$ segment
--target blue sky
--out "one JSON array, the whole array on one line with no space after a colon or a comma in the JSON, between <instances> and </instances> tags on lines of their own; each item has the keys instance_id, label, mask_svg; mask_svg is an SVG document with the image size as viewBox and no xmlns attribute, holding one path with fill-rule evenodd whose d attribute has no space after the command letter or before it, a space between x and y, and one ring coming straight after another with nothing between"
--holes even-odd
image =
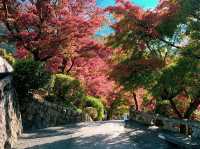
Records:
<instances>
[{"instance_id":1,"label":"blue sky","mask_svg":"<svg viewBox=\"0 0 200 149\"><path fill-rule=\"evenodd\" d=\"M159 1L160 0L130 0L134 3L140 6L145 9L151 9L156 7ZM103 8L105 8L109 6L113 6L115 4L115 0L97 0L97 5ZM103 26L99 32L97 32L97 35L102 36L108 35L109 34L113 32L112 29L107 26L104 26L104 28Z\"/></svg>"},{"instance_id":2,"label":"blue sky","mask_svg":"<svg viewBox=\"0 0 200 149\"><path fill-rule=\"evenodd\" d=\"M144 8L145 9L153 8L157 6L159 0L129 0L136 4ZM97 0L97 5L104 8L108 6L111 6L115 4L115 0Z\"/></svg>"}]
</instances>

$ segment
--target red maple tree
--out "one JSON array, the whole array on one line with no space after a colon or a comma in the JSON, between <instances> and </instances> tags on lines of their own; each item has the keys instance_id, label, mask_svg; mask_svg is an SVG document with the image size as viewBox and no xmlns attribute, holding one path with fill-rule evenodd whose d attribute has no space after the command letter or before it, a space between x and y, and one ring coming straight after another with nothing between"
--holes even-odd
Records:
<instances>
[{"instance_id":1,"label":"red maple tree","mask_svg":"<svg viewBox=\"0 0 200 149\"><path fill-rule=\"evenodd\" d=\"M95 0L60 0L56 1L48 0L38 0L34 1L32 0L21 2L14 0L2 0L1 3L1 17L0 21L7 29L6 39L16 41L16 51L15 56L20 59L32 57L34 60L39 61L46 62L46 68L51 72L57 72L61 71L65 73L71 73L83 82L88 94L93 96L100 97L105 100L108 104L113 100L115 82L109 78L109 73L111 69L110 61L112 57L112 49L107 47L102 44L97 42L92 38L104 20L104 11L97 7Z\"/></svg>"},{"instance_id":2,"label":"red maple tree","mask_svg":"<svg viewBox=\"0 0 200 149\"><path fill-rule=\"evenodd\" d=\"M114 99L112 95L114 94L114 89L116 86L116 82L111 79L109 75L109 74L112 69L112 64L111 62L113 49L107 47L100 43L96 42L92 39L89 44L87 44L85 48L81 49L81 51L79 51L79 56L77 56L74 60L74 64L71 72L79 79L82 81L86 89L87 93L88 94L96 97L100 97L107 105L111 105L110 104Z\"/></svg>"},{"instance_id":3,"label":"red maple tree","mask_svg":"<svg viewBox=\"0 0 200 149\"><path fill-rule=\"evenodd\" d=\"M87 42L100 26L104 18L101 10L96 5L96 0L60 0L56 1L48 0L35 0L37 1L29 0L24 1L12 0L1 0L1 12L0 21L7 29L7 33L5 37L10 41L12 40L16 42L16 57L21 58L32 57L34 60L47 62L47 67L50 71L55 72L61 69L61 71L66 71L65 67L72 58L76 56L76 52L86 46L84 45L89 43Z\"/></svg>"}]
</instances>

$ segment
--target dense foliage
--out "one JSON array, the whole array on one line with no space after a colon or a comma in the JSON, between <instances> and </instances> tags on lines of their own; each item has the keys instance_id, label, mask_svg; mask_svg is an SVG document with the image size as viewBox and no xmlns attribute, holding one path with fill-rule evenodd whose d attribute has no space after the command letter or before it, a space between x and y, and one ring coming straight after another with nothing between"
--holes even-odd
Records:
<instances>
[{"instance_id":1,"label":"dense foliage","mask_svg":"<svg viewBox=\"0 0 200 149\"><path fill-rule=\"evenodd\" d=\"M199 89L200 81L200 76L199 78L200 70L200 65L199 61L194 59L188 58L180 58L176 63L171 65L163 70L162 73L153 89L153 95L159 99L165 100L169 100L174 109L175 115L176 113L179 118L185 118L189 119L190 117L200 104L200 99L199 101L200 93L200 87ZM188 107L177 107L174 100L173 99L179 100L180 104L186 104L190 103Z\"/></svg>"},{"instance_id":2,"label":"dense foliage","mask_svg":"<svg viewBox=\"0 0 200 149\"><path fill-rule=\"evenodd\" d=\"M112 26L115 31L115 34L109 37L109 44L115 47L121 47L122 49L116 57L118 61L113 71L113 76L120 84L124 86L126 90L132 91L134 95L135 106L136 110L140 110L139 106L137 96L135 92L140 88L147 90L146 94L142 100L149 101L153 104L152 111L159 112L159 109L163 111L159 106L168 105L173 111L166 110L168 116L173 116L181 118L186 118L190 119L198 108L200 104L199 91L199 78L200 80L199 71L200 64L199 57L199 24L200 0L161 0L158 6L153 10L144 10L128 1L124 0L118 0L116 6L107 8L107 11L112 13L116 20Z\"/></svg>"},{"instance_id":3,"label":"dense foliage","mask_svg":"<svg viewBox=\"0 0 200 149\"><path fill-rule=\"evenodd\" d=\"M20 98L28 96L33 90L36 90L45 86L49 82L50 78L50 74L45 70L44 65L43 63L36 61L35 61L31 59L27 59L29 60L24 60L16 61L14 64L14 71L15 69L13 76L15 81L14 82L15 87L17 92L20 97Z\"/></svg>"},{"instance_id":4,"label":"dense foliage","mask_svg":"<svg viewBox=\"0 0 200 149\"><path fill-rule=\"evenodd\" d=\"M31 58L37 61L44 62L46 69L53 73L58 73L58 72L72 75L81 80L89 95L99 97L109 102L115 86L114 82L110 79L108 74L111 70L110 61L113 49L105 47L103 43L99 43L94 40L93 36L104 21L104 12L96 6L96 0L60 0L56 2L51 0L43 1L38 0L34 1L30 0L23 1L13 0L1 0L1 12L0 23L7 29L2 37L2 38L9 41L14 41L16 44L16 50L15 57L22 59Z\"/></svg>"},{"instance_id":5,"label":"dense foliage","mask_svg":"<svg viewBox=\"0 0 200 149\"><path fill-rule=\"evenodd\" d=\"M74 64L72 70L72 74L74 75L82 81L84 86L85 86L86 90L89 95L98 97L104 99L105 102L109 105L112 100L112 96L114 93L114 89L116 86L115 82L109 77L110 70L112 69L112 65L110 63L112 56L112 52L110 48L102 47L104 46L96 45L99 47L94 47L90 50L84 51L84 53L80 53L81 55L74 60Z\"/></svg>"},{"instance_id":6,"label":"dense foliage","mask_svg":"<svg viewBox=\"0 0 200 149\"><path fill-rule=\"evenodd\" d=\"M57 74L53 77L52 92L54 96L55 94L57 102L61 101L66 103L67 104L71 103L77 106L77 107L81 107L82 102L85 95L84 89L82 87L79 80L77 80L74 78L73 77L62 74Z\"/></svg>"},{"instance_id":7,"label":"dense foliage","mask_svg":"<svg viewBox=\"0 0 200 149\"><path fill-rule=\"evenodd\" d=\"M78 110L78 109L82 112L84 112L90 115L93 120L102 120L104 117L104 111L105 109L103 104L100 98L96 98L91 96L87 96L87 93L83 87L83 86L80 81L68 75L61 74L57 74L53 76L50 85L50 93L46 98L48 101L63 105L66 107L73 107L73 108Z\"/></svg>"},{"instance_id":8,"label":"dense foliage","mask_svg":"<svg viewBox=\"0 0 200 149\"><path fill-rule=\"evenodd\" d=\"M38 0L35 1L31 0L17 1L19 0L1 0L0 11L0 23L6 27L6 33L2 35L3 40L15 41L17 50L16 53L16 57L20 58L24 58L31 57L37 61L44 61L47 63L47 67L51 72L60 71L68 71L66 65L71 61L73 57L77 55L76 53L82 49L89 44L91 45L91 36L96 32L97 28L101 25L103 18L101 14L101 10L95 6L95 0L80 0L76 1L72 0L64 0L54 1L48 0L44 1Z\"/></svg>"}]
</instances>

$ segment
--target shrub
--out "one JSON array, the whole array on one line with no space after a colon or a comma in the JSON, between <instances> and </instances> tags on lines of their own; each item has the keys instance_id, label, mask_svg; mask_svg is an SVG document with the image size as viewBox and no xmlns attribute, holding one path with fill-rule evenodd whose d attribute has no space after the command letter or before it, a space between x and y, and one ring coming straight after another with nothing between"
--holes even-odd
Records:
<instances>
[{"instance_id":1,"label":"shrub","mask_svg":"<svg viewBox=\"0 0 200 149\"><path fill-rule=\"evenodd\" d=\"M14 63L14 75L13 73L14 80L14 84L17 91L18 95L22 97L27 96L29 91L38 89L44 87L48 82L50 78L50 74L45 70L43 65L41 62L35 61L31 59L27 59L29 60L19 60Z\"/></svg>"},{"instance_id":2,"label":"shrub","mask_svg":"<svg viewBox=\"0 0 200 149\"><path fill-rule=\"evenodd\" d=\"M15 61L15 59L12 54L12 53L7 52L5 49L0 48L0 56L1 56L6 60L9 62L7 63L11 63L9 64L13 65Z\"/></svg>"},{"instance_id":3,"label":"shrub","mask_svg":"<svg viewBox=\"0 0 200 149\"><path fill-rule=\"evenodd\" d=\"M99 98L97 98L90 96L86 96L85 99L85 107L92 107L96 109L98 113L97 119L95 120L102 120L104 117L104 106Z\"/></svg>"},{"instance_id":4,"label":"shrub","mask_svg":"<svg viewBox=\"0 0 200 149\"><path fill-rule=\"evenodd\" d=\"M53 94L57 97L57 99L66 103L73 103L75 106L80 107L82 104L82 100L85 94L84 95L84 90L81 85L80 81L70 76L62 74L56 74L54 77L53 85L52 86L53 90Z\"/></svg>"}]
</instances>

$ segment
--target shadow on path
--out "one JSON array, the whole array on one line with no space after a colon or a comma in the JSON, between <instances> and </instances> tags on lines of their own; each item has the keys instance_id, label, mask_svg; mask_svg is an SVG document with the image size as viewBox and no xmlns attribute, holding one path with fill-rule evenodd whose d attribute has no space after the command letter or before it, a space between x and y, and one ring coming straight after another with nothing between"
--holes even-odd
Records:
<instances>
[{"instance_id":1,"label":"shadow on path","mask_svg":"<svg viewBox=\"0 0 200 149\"><path fill-rule=\"evenodd\" d=\"M29 134L24 134L20 140L18 146L15 148L20 149L173 149L173 147L159 139L156 132L152 132L145 127L135 123L132 124L126 128L124 123L119 121L109 121L107 122L84 123L72 126L67 126L51 128L40 130L35 133Z\"/></svg>"}]
</instances>

